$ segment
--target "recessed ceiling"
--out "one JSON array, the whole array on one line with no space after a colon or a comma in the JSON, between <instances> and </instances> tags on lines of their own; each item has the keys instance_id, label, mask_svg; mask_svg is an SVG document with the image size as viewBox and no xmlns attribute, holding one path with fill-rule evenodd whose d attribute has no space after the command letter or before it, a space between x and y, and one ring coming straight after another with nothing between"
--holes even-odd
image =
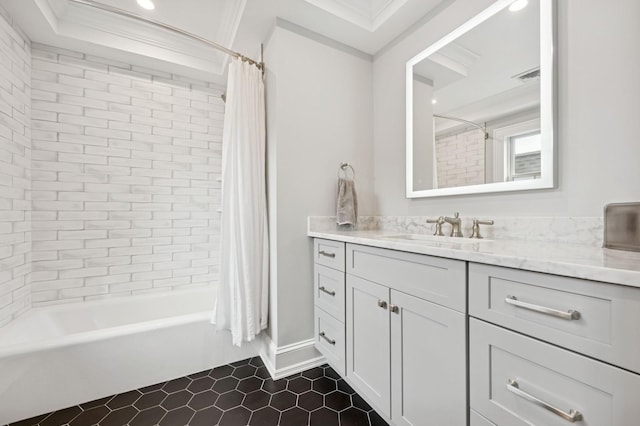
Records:
<instances>
[{"instance_id":1,"label":"recessed ceiling","mask_svg":"<svg viewBox=\"0 0 640 426\"><path fill-rule=\"evenodd\" d=\"M149 11L138 6L136 0L94 0L103 4L131 12L173 26L259 60L260 45L267 37L278 17L369 54L374 54L416 22L439 6L452 0L155 0L155 9ZM0 0L1 4L33 41L111 58L157 69L218 81L224 81L228 55L195 40L158 27L68 0Z\"/></svg>"}]
</instances>

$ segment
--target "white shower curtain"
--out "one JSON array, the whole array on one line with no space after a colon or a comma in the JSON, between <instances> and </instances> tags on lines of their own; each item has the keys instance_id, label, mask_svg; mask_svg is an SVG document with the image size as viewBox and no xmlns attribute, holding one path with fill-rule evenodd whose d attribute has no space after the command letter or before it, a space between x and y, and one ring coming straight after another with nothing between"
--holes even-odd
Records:
<instances>
[{"instance_id":1,"label":"white shower curtain","mask_svg":"<svg viewBox=\"0 0 640 426\"><path fill-rule=\"evenodd\" d=\"M233 345L239 346L244 342L251 341L267 326L268 314L268 239L266 197L265 156L265 110L264 87L261 69L240 59L233 59L229 67L223 136L222 169L222 199L220 280L215 308L212 319L218 330L231 330Z\"/></svg>"}]
</instances>

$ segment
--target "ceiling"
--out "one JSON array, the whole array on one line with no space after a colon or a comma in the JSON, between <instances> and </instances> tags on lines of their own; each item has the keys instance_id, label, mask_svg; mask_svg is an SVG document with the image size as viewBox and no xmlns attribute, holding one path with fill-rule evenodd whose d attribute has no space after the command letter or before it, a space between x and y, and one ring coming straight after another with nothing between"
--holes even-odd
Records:
<instances>
[{"instance_id":1,"label":"ceiling","mask_svg":"<svg viewBox=\"0 0 640 426\"><path fill-rule=\"evenodd\" d=\"M260 44L269 36L277 17L369 54L373 55L417 22L450 0L155 0L156 10L147 11L139 7L135 0L96 0L103 4L134 13L175 27L257 59L260 53ZM33 41L108 57L135 64L216 81L224 81L228 56L203 43L156 26L68 0L0 0L0 6L4 7L18 24Z\"/></svg>"}]
</instances>

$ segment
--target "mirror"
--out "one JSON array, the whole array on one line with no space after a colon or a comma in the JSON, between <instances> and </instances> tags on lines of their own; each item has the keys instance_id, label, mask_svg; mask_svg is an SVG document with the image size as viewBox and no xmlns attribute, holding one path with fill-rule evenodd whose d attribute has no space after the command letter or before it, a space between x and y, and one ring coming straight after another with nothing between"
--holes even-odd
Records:
<instances>
[{"instance_id":1,"label":"mirror","mask_svg":"<svg viewBox=\"0 0 640 426\"><path fill-rule=\"evenodd\" d=\"M500 0L408 61L406 71L407 126L406 155L406 194L408 198L550 188L554 187L554 127L555 105L554 82L554 0Z\"/></svg>"}]
</instances>

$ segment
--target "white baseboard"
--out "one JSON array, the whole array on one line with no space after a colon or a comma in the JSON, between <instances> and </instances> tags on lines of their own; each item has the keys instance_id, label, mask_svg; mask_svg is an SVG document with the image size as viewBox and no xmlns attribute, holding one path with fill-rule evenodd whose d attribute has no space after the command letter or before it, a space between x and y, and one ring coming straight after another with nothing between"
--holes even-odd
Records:
<instances>
[{"instance_id":1,"label":"white baseboard","mask_svg":"<svg viewBox=\"0 0 640 426\"><path fill-rule=\"evenodd\" d=\"M311 339L284 346L278 347L269 337L265 335L262 341L263 345L260 351L260 356L270 374L274 380L289 376L326 363L326 359L314 347L315 340Z\"/></svg>"}]
</instances>

